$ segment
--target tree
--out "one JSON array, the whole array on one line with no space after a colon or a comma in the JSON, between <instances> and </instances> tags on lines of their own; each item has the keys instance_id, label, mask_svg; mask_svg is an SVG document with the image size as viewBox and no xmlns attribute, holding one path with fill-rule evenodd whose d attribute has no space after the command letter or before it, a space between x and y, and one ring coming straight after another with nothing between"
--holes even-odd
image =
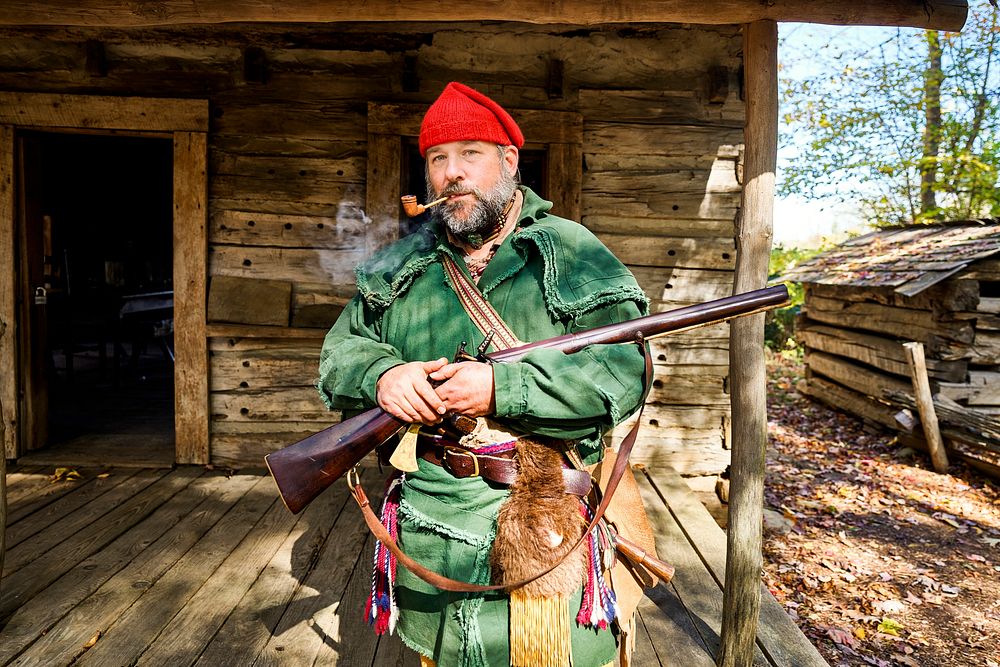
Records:
<instances>
[{"instance_id":1,"label":"tree","mask_svg":"<svg viewBox=\"0 0 1000 667\"><path fill-rule=\"evenodd\" d=\"M1000 30L997 7L974 6L963 33L943 33L902 29L878 31L879 39L842 48L830 43L805 53L782 52L782 152L792 156L784 162L779 184L780 194L819 198L835 197L856 201L876 225L947 219L963 219L1000 215L1000 62Z\"/></svg>"}]
</instances>

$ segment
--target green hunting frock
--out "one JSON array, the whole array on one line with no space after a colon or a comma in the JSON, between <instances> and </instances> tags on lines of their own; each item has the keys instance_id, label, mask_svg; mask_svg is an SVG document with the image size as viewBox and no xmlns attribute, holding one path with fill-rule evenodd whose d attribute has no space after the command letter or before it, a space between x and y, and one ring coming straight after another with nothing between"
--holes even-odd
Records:
<instances>
[{"instance_id":1,"label":"green hunting frock","mask_svg":"<svg viewBox=\"0 0 1000 667\"><path fill-rule=\"evenodd\" d=\"M458 344L466 340L473 349L482 339L448 282L439 258L447 252L461 268L465 264L437 225L433 223L379 252L356 270L358 292L327 335L321 352L319 390L328 407L352 411L375 406L375 385L382 372L403 362L452 357ZM522 186L524 201L518 229L507 237L479 279L479 288L521 341L534 341L645 315L648 301L627 269L584 226L546 213L552 205ZM536 350L518 362L495 365L496 417L525 432L577 440L580 454L589 463L601 456L600 435L636 409L641 401L643 358L635 345L598 345L570 355L550 350ZM479 583L490 582L489 553L496 530L496 516L509 491L479 478L457 479L445 470L420 459L418 472L406 474L398 515L401 547L420 563L449 577ZM468 595L440 591L399 567L396 591L400 614L397 626L404 643L443 666L508 666L508 597L504 594ZM587 629L574 623L572 641L575 666L605 665L616 658L613 633ZM574 618L580 603L580 591L569 605Z\"/></svg>"}]
</instances>

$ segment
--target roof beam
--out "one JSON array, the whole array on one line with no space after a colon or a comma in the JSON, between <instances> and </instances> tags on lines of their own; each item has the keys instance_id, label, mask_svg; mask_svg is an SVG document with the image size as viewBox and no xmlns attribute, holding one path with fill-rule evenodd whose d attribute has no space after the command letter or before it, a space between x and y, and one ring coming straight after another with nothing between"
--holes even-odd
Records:
<instances>
[{"instance_id":1,"label":"roof beam","mask_svg":"<svg viewBox=\"0 0 1000 667\"><path fill-rule=\"evenodd\" d=\"M540 24L572 24L579 25L651 22L706 24L739 24L765 20L847 25L871 25L902 26L957 31L964 25L968 11L968 0L770 0L764 3L741 0L624 0L616 2L601 0L485 0L459 5L412 0L373 0L366 2L330 2L326 0L161 0L157 2L136 2L132 0L5 0L0 7L0 25L49 25L105 27L130 27L241 22L295 22L470 21L513 21Z\"/></svg>"}]
</instances>

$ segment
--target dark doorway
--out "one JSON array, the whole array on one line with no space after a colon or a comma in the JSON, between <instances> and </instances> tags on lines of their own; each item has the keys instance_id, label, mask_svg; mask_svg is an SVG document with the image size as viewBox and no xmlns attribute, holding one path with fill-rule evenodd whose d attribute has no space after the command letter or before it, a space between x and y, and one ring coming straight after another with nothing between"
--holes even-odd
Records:
<instances>
[{"instance_id":1,"label":"dark doorway","mask_svg":"<svg viewBox=\"0 0 1000 667\"><path fill-rule=\"evenodd\" d=\"M172 243L172 141L163 138L26 132L18 136L20 233L21 327L20 381L26 392L21 406L24 462L66 465L171 465L174 460L174 411Z\"/></svg>"}]
</instances>

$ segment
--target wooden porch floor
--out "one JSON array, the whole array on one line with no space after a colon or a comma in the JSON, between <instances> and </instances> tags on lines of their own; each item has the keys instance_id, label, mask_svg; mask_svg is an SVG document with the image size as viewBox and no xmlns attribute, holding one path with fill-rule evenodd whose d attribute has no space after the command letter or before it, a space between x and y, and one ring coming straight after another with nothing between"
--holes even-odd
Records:
<instances>
[{"instance_id":1,"label":"wooden porch floor","mask_svg":"<svg viewBox=\"0 0 1000 667\"><path fill-rule=\"evenodd\" d=\"M82 480L50 482L51 467L21 466L8 473L7 555L0 590L0 665L200 665L213 667L223 665L417 665L415 654L404 649L396 637L378 639L361 619L361 603L369 585L371 539L343 483L326 492L297 518L282 506L270 479L258 471L231 475L190 466L171 470L113 468L104 476L96 469L81 470ZM726 536L674 472L655 468L637 476L657 531L660 556L678 568L672 584L654 589L640 607L641 627L634 664L709 666L719 646ZM826 664L773 598L764 590L755 664L804 667ZM371 470L366 476L370 494L380 484Z\"/></svg>"}]
</instances>

